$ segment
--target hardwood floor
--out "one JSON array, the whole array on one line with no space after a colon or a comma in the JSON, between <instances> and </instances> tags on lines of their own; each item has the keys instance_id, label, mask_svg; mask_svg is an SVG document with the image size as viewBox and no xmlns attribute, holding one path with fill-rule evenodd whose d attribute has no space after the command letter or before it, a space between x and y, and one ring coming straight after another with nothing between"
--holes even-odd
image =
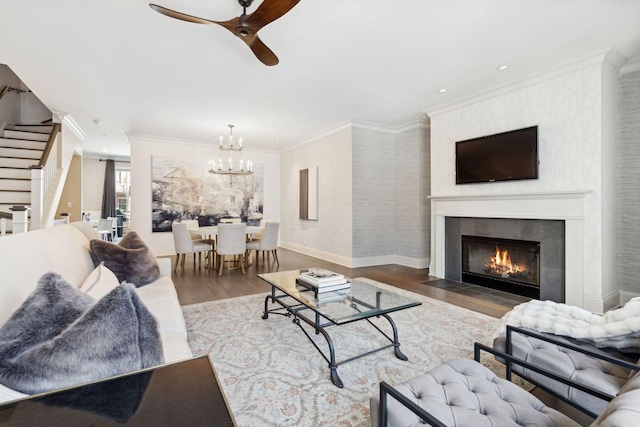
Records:
<instances>
[{"instance_id":1,"label":"hardwood floor","mask_svg":"<svg viewBox=\"0 0 640 427\"><path fill-rule=\"evenodd\" d=\"M179 267L172 275L181 305L236 297L246 295L270 292L270 287L256 275L272 271L281 271L314 267L323 267L352 278L365 277L395 286L410 291L492 316L500 317L512 308L514 304L508 304L506 299L493 298L496 302L429 285L429 282L443 280L429 275L427 271L396 265L356 268L349 268L295 252L280 248L278 252L280 267L275 266L272 262L270 270L266 261L253 262L244 276L239 269L229 271L225 268L221 277L215 272L204 268L194 264L193 258L187 257L184 269ZM172 269L175 265L175 256L172 256Z\"/></svg>"},{"instance_id":2,"label":"hardwood floor","mask_svg":"<svg viewBox=\"0 0 640 427\"><path fill-rule=\"evenodd\" d=\"M392 285L400 288L495 317L500 318L515 305L528 299L501 292L483 289L484 297L475 289L475 285L466 285L429 276L427 270L420 270L396 265L356 268L349 268L292 251L280 248L278 252L280 267L271 264L271 270L265 261L253 262L244 276L240 270L224 270L222 277L216 272L204 268L204 259L201 267L194 263L192 257L187 257L184 269L179 267L172 275L181 305L185 305L203 302L269 292L271 288L256 275L272 271L282 271L314 267L323 267L352 278L365 277ZM536 388L533 393L547 404L572 417L582 425L587 425L591 418ZM175 265L175 256L172 256L172 270ZM443 286L442 281L449 282Z\"/></svg>"}]
</instances>

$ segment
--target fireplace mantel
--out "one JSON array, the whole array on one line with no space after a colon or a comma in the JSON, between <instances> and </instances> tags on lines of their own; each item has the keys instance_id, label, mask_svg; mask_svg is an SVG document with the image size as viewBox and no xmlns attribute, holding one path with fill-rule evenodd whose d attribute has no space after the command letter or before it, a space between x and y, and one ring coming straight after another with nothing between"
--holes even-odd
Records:
<instances>
[{"instance_id":1,"label":"fireplace mantel","mask_svg":"<svg viewBox=\"0 0 640 427\"><path fill-rule=\"evenodd\" d=\"M439 277L445 278L445 217L472 217L565 220L565 303L584 307L583 295L584 245L585 197L592 192L590 190L576 191L543 192L520 194L450 195L431 196L432 238L430 274Z\"/></svg>"}]
</instances>

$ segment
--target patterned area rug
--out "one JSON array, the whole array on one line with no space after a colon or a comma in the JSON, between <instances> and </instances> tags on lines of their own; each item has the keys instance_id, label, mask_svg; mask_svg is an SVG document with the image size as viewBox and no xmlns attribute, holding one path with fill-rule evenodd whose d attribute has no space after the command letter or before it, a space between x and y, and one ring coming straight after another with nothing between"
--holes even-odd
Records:
<instances>
[{"instance_id":1,"label":"patterned area rug","mask_svg":"<svg viewBox=\"0 0 640 427\"><path fill-rule=\"evenodd\" d=\"M195 356L209 355L219 377L239 427L260 426L366 426L370 425L369 398L378 394L381 379L395 385L449 360L459 358L473 358L473 345L476 340L488 344L498 319L377 282L368 281L375 285L419 300L423 305L390 314L398 327L401 349L410 361L396 359L390 348L338 366L338 372L345 388L339 389L330 382L328 365L304 334L289 318L271 314L267 320L261 319L266 294L250 296L183 306L189 337L189 344ZM388 343L383 336L364 320L345 325L329 327L328 331L334 343L337 361ZM502 376L505 369L488 357L483 357L483 363ZM392 334L389 323L383 318L374 320L387 334ZM320 336L314 337L318 346L328 353L326 341Z\"/></svg>"}]
</instances>

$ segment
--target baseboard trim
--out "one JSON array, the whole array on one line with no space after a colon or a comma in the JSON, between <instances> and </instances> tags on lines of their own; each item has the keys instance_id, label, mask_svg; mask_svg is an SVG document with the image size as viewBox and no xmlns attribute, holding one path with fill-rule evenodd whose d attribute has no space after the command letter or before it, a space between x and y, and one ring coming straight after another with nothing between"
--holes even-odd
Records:
<instances>
[{"instance_id":1,"label":"baseboard trim","mask_svg":"<svg viewBox=\"0 0 640 427\"><path fill-rule=\"evenodd\" d=\"M631 299L636 297L640 297L640 293L636 291L623 290L619 290L619 305L623 305Z\"/></svg>"},{"instance_id":2,"label":"baseboard trim","mask_svg":"<svg viewBox=\"0 0 640 427\"><path fill-rule=\"evenodd\" d=\"M303 246L292 243L286 242L281 241L279 245L281 247L287 249L306 255L322 259L333 263L352 268L352 259L347 257L340 256L333 253L322 251L316 249Z\"/></svg>"},{"instance_id":3,"label":"baseboard trim","mask_svg":"<svg viewBox=\"0 0 640 427\"><path fill-rule=\"evenodd\" d=\"M417 269L428 269L430 262L430 258L416 258L394 255L389 255L369 257L352 258L341 256L331 253L303 246L288 242L280 242L278 246L290 250L306 255L314 257L350 268L354 268L376 266L382 265L395 264Z\"/></svg>"}]
</instances>

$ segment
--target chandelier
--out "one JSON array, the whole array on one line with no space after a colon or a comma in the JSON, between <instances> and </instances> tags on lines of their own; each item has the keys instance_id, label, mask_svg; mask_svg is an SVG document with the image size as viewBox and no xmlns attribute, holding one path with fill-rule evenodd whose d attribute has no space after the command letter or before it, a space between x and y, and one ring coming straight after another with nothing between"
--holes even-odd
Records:
<instances>
[{"instance_id":1,"label":"chandelier","mask_svg":"<svg viewBox=\"0 0 640 427\"><path fill-rule=\"evenodd\" d=\"M253 168L251 160L244 163L241 155L237 155L240 157L238 161L234 161L234 152L240 152L243 150L242 137L235 141L233 131L234 125L228 125L230 130L229 135L225 141L221 135L219 139L219 150L223 152L229 152L229 156L227 160L222 160L222 154L217 163L214 159L209 161L209 173L225 175L249 175L253 173Z\"/></svg>"}]
</instances>

